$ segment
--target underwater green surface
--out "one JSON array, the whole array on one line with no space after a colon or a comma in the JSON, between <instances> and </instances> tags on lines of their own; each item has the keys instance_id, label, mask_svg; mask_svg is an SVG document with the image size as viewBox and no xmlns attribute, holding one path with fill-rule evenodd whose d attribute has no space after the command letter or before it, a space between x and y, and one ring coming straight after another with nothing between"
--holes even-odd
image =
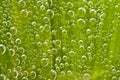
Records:
<instances>
[{"instance_id":1,"label":"underwater green surface","mask_svg":"<svg viewBox=\"0 0 120 80\"><path fill-rule=\"evenodd\" d=\"M0 80L120 80L120 0L0 0Z\"/></svg>"}]
</instances>

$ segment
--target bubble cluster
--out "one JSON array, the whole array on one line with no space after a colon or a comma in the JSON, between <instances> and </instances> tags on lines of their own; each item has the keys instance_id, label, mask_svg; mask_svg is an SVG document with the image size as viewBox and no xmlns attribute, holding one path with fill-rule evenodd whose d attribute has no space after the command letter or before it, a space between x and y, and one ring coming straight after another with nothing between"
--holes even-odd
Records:
<instances>
[{"instance_id":1,"label":"bubble cluster","mask_svg":"<svg viewBox=\"0 0 120 80\"><path fill-rule=\"evenodd\" d=\"M57 0L1 0L0 5L0 80L120 80L120 62L119 58L120 46L119 42L120 38L119 30L120 30L119 26L120 16L120 2L117 0L81 0L77 1L71 0L61 0L63 1Z\"/></svg>"}]
</instances>

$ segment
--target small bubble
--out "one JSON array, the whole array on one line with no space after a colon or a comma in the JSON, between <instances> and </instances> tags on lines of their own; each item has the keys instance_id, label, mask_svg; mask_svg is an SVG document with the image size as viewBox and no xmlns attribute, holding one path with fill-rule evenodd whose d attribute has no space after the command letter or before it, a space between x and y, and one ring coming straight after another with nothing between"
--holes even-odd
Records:
<instances>
[{"instance_id":1,"label":"small bubble","mask_svg":"<svg viewBox=\"0 0 120 80\"><path fill-rule=\"evenodd\" d=\"M58 67L56 67L56 71L59 72L60 70L60 68Z\"/></svg>"},{"instance_id":2,"label":"small bubble","mask_svg":"<svg viewBox=\"0 0 120 80\"><path fill-rule=\"evenodd\" d=\"M12 54L13 57L15 54L15 50L13 49L9 49Z\"/></svg>"},{"instance_id":3,"label":"small bubble","mask_svg":"<svg viewBox=\"0 0 120 80\"><path fill-rule=\"evenodd\" d=\"M36 77L36 72L35 71L31 71L30 74L31 79L35 79Z\"/></svg>"},{"instance_id":4,"label":"small bubble","mask_svg":"<svg viewBox=\"0 0 120 80\"><path fill-rule=\"evenodd\" d=\"M65 30L62 30L62 34L65 35L67 35L67 30L63 29Z\"/></svg>"},{"instance_id":5,"label":"small bubble","mask_svg":"<svg viewBox=\"0 0 120 80\"><path fill-rule=\"evenodd\" d=\"M43 10L41 11L45 10L45 6L43 5L41 5L40 8L40 10Z\"/></svg>"},{"instance_id":6,"label":"small bubble","mask_svg":"<svg viewBox=\"0 0 120 80\"><path fill-rule=\"evenodd\" d=\"M67 73L69 76L72 76L73 74L71 70L68 70Z\"/></svg>"},{"instance_id":7,"label":"small bubble","mask_svg":"<svg viewBox=\"0 0 120 80\"><path fill-rule=\"evenodd\" d=\"M20 65L21 61L20 63L20 59L17 58L15 61L17 65Z\"/></svg>"},{"instance_id":8,"label":"small bubble","mask_svg":"<svg viewBox=\"0 0 120 80\"><path fill-rule=\"evenodd\" d=\"M34 21L32 22L32 26L36 26L37 23Z\"/></svg>"},{"instance_id":9,"label":"small bubble","mask_svg":"<svg viewBox=\"0 0 120 80\"><path fill-rule=\"evenodd\" d=\"M80 58L86 61L87 59L88 58L84 55Z\"/></svg>"},{"instance_id":10,"label":"small bubble","mask_svg":"<svg viewBox=\"0 0 120 80\"><path fill-rule=\"evenodd\" d=\"M69 9L73 8L73 3L71 2L67 2L66 6L68 7L66 8L71 8Z\"/></svg>"},{"instance_id":11,"label":"small bubble","mask_svg":"<svg viewBox=\"0 0 120 80\"><path fill-rule=\"evenodd\" d=\"M19 73L18 72L18 71L14 69L13 71L16 75L15 78L18 78Z\"/></svg>"},{"instance_id":12,"label":"small bubble","mask_svg":"<svg viewBox=\"0 0 120 80\"><path fill-rule=\"evenodd\" d=\"M89 7L92 7L93 6L93 2L91 1L88 2Z\"/></svg>"},{"instance_id":13,"label":"small bubble","mask_svg":"<svg viewBox=\"0 0 120 80\"><path fill-rule=\"evenodd\" d=\"M3 80L7 80L7 78L4 74L0 74L0 79Z\"/></svg>"},{"instance_id":14,"label":"small bubble","mask_svg":"<svg viewBox=\"0 0 120 80\"><path fill-rule=\"evenodd\" d=\"M65 65L65 67L68 67L69 65L70 64L66 62Z\"/></svg>"},{"instance_id":15,"label":"small bubble","mask_svg":"<svg viewBox=\"0 0 120 80\"><path fill-rule=\"evenodd\" d=\"M45 28L43 25L42 25L38 28L43 32Z\"/></svg>"},{"instance_id":16,"label":"small bubble","mask_svg":"<svg viewBox=\"0 0 120 80\"><path fill-rule=\"evenodd\" d=\"M67 50L66 47L63 47L62 50L64 52L68 51Z\"/></svg>"},{"instance_id":17,"label":"small bubble","mask_svg":"<svg viewBox=\"0 0 120 80\"><path fill-rule=\"evenodd\" d=\"M20 6L24 8L26 6L26 2L23 0L19 0L18 2L18 6Z\"/></svg>"},{"instance_id":18,"label":"small bubble","mask_svg":"<svg viewBox=\"0 0 120 80\"><path fill-rule=\"evenodd\" d=\"M18 38L14 41L18 44L21 44L21 39Z\"/></svg>"},{"instance_id":19,"label":"small bubble","mask_svg":"<svg viewBox=\"0 0 120 80\"><path fill-rule=\"evenodd\" d=\"M60 63L60 68L64 68L64 64L62 63Z\"/></svg>"},{"instance_id":20,"label":"small bubble","mask_svg":"<svg viewBox=\"0 0 120 80\"><path fill-rule=\"evenodd\" d=\"M67 61L68 57L64 55L63 58L64 61Z\"/></svg>"},{"instance_id":21,"label":"small bubble","mask_svg":"<svg viewBox=\"0 0 120 80\"><path fill-rule=\"evenodd\" d=\"M49 62L49 58L42 58L41 61L44 67L48 66Z\"/></svg>"},{"instance_id":22,"label":"small bubble","mask_svg":"<svg viewBox=\"0 0 120 80\"><path fill-rule=\"evenodd\" d=\"M48 9L46 13L46 14L51 16L52 19L54 16L54 11L52 9Z\"/></svg>"},{"instance_id":23,"label":"small bubble","mask_svg":"<svg viewBox=\"0 0 120 80\"><path fill-rule=\"evenodd\" d=\"M22 80L28 80L28 78L26 77L22 77Z\"/></svg>"},{"instance_id":24,"label":"small bubble","mask_svg":"<svg viewBox=\"0 0 120 80\"><path fill-rule=\"evenodd\" d=\"M32 65L32 69L36 69L36 66L34 65Z\"/></svg>"},{"instance_id":25,"label":"small bubble","mask_svg":"<svg viewBox=\"0 0 120 80\"><path fill-rule=\"evenodd\" d=\"M18 48L18 50L22 53L26 52L24 51L26 50L22 47Z\"/></svg>"},{"instance_id":26,"label":"small bubble","mask_svg":"<svg viewBox=\"0 0 120 80\"><path fill-rule=\"evenodd\" d=\"M112 80L118 80L116 76L114 76L113 75Z\"/></svg>"},{"instance_id":27,"label":"small bubble","mask_svg":"<svg viewBox=\"0 0 120 80\"><path fill-rule=\"evenodd\" d=\"M86 13L86 9L84 7L80 7L79 9L78 7L78 13L80 17L84 17Z\"/></svg>"},{"instance_id":28,"label":"small bubble","mask_svg":"<svg viewBox=\"0 0 120 80\"><path fill-rule=\"evenodd\" d=\"M6 33L8 36L10 40L12 38L12 34L9 32Z\"/></svg>"},{"instance_id":29,"label":"small bubble","mask_svg":"<svg viewBox=\"0 0 120 80\"><path fill-rule=\"evenodd\" d=\"M58 30L52 30L52 34L55 35L56 35L57 31Z\"/></svg>"},{"instance_id":30,"label":"small bubble","mask_svg":"<svg viewBox=\"0 0 120 80\"><path fill-rule=\"evenodd\" d=\"M71 56L76 54L75 53L74 51L69 51L69 55Z\"/></svg>"},{"instance_id":31,"label":"small bubble","mask_svg":"<svg viewBox=\"0 0 120 80\"><path fill-rule=\"evenodd\" d=\"M0 48L3 48L1 49L0 50L1 55L5 54L6 50L6 49L5 45L1 44L0 43Z\"/></svg>"},{"instance_id":32,"label":"small bubble","mask_svg":"<svg viewBox=\"0 0 120 80\"><path fill-rule=\"evenodd\" d=\"M20 11L20 15L26 17L28 16L28 14L27 10L23 9Z\"/></svg>"},{"instance_id":33,"label":"small bubble","mask_svg":"<svg viewBox=\"0 0 120 80\"><path fill-rule=\"evenodd\" d=\"M45 16L44 18L43 16L43 20L46 24L47 23L49 22L49 18Z\"/></svg>"},{"instance_id":34,"label":"small bubble","mask_svg":"<svg viewBox=\"0 0 120 80\"><path fill-rule=\"evenodd\" d=\"M85 42L83 40L79 40L79 43L82 44Z\"/></svg>"},{"instance_id":35,"label":"small bubble","mask_svg":"<svg viewBox=\"0 0 120 80\"><path fill-rule=\"evenodd\" d=\"M86 31L88 33L92 32L90 31L92 30L88 28Z\"/></svg>"},{"instance_id":36,"label":"small bubble","mask_svg":"<svg viewBox=\"0 0 120 80\"><path fill-rule=\"evenodd\" d=\"M27 58L28 57L24 54L22 54L21 57L22 60L26 60Z\"/></svg>"},{"instance_id":37,"label":"small bubble","mask_svg":"<svg viewBox=\"0 0 120 80\"><path fill-rule=\"evenodd\" d=\"M103 13L100 15L100 20L103 21L105 19L106 15L107 14Z\"/></svg>"},{"instance_id":38,"label":"small bubble","mask_svg":"<svg viewBox=\"0 0 120 80\"><path fill-rule=\"evenodd\" d=\"M90 21L90 25L95 25L97 21L95 18L90 18L89 23Z\"/></svg>"},{"instance_id":39,"label":"small bubble","mask_svg":"<svg viewBox=\"0 0 120 80\"><path fill-rule=\"evenodd\" d=\"M14 35L18 34L17 33L17 28L13 26L13 27L10 28L11 33Z\"/></svg>"},{"instance_id":40,"label":"small bubble","mask_svg":"<svg viewBox=\"0 0 120 80\"><path fill-rule=\"evenodd\" d=\"M66 72L62 71L59 73L63 76L66 74L64 73Z\"/></svg>"},{"instance_id":41,"label":"small bubble","mask_svg":"<svg viewBox=\"0 0 120 80\"><path fill-rule=\"evenodd\" d=\"M94 9L90 9L91 18L92 17L96 17L97 11Z\"/></svg>"},{"instance_id":42,"label":"small bubble","mask_svg":"<svg viewBox=\"0 0 120 80\"><path fill-rule=\"evenodd\" d=\"M76 43L76 40L71 40L71 43L74 44Z\"/></svg>"},{"instance_id":43,"label":"small bubble","mask_svg":"<svg viewBox=\"0 0 120 80\"><path fill-rule=\"evenodd\" d=\"M39 46L42 46L42 42L37 42L38 47Z\"/></svg>"},{"instance_id":44,"label":"small bubble","mask_svg":"<svg viewBox=\"0 0 120 80\"><path fill-rule=\"evenodd\" d=\"M74 17L75 16L75 12L73 10L69 10L68 13L69 17Z\"/></svg>"},{"instance_id":45,"label":"small bubble","mask_svg":"<svg viewBox=\"0 0 120 80\"><path fill-rule=\"evenodd\" d=\"M53 76L54 74L54 79L52 80L56 80L57 74L57 72L56 71L52 69L50 72Z\"/></svg>"},{"instance_id":46,"label":"small bubble","mask_svg":"<svg viewBox=\"0 0 120 80\"><path fill-rule=\"evenodd\" d=\"M90 80L91 79L91 75L87 73L86 72L83 76L83 80Z\"/></svg>"},{"instance_id":47,"label":"small bubble","mask_svg":"<svg viewBox=\"0 0 120 80\"><path fill-rule=\"evenodd\" d=\"M40 0L38 0L37 3L38 6L42 5L42 1Z\"/></svg>"},{"instance_id":48,"label":"small bubble","mask_svg":"<svg viewBox=\"0 0 120 80\"><path fill-rule=\"evenodd\" d=\"M84 19L80 18L77 20L78 27L79 25L82 29L83 25L84 27L86 23Z\"/></svg>"},{"instance_id":49,"label":"small bubble","mask_svg":"<svg viewBox=\"0 0 120 80\"><path fill-rule=\"evenodd\" d=\"M60 63L61 61L61 57L59 55L56 59L56 63Z\"/></svg>"},{"instance_id":50,"label":"small bubble","mask_svg":"<svg viewBox=\"0 0 120 80\"><path fill-rule=\"evenodd\" d=\"M42 75L38 75L38 79L41 80L42 80Z\"/></svg>"}]
</instances>

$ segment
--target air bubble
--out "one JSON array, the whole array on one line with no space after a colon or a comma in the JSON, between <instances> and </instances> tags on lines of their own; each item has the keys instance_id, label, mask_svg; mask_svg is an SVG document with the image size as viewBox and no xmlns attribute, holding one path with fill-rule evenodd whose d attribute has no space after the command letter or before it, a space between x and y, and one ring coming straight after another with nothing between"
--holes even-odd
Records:
<instances>
[{"instance_id":1,"label":"air bubble","mask_svg":"<svg viewBox=\"0 0 120 80\"><path fill-rule=\"evenodd\" d=\"M24 9L23 8L20 12L20 15L26 17L28 16L28 12Z\"/></svg>"},{"instance_id":2,"label":"air bubble","mask_svg":"<svg viewBox=\"0 0 120 80\"><path fill-rule=\"evenodd\" d=\"M91 18L92 17L96 17L97 11L94 9L90 9Z\"/></svg>"},{"instance_id":3,"label":"air bubble","mask_svg":"<svg viewBox=\"0 0 120 80\"><path fill-rule=\"evenodd\" d=\"M18 71L14 69L13 71L16 75L15 78L18 78L19 73L18 72Z\"/></svg>"},{"instance_id":4,"label":"air bubble","mask_svg":"<svg viewBox=\"0 0 120 80\"><path fill-rule=\"evenodd\" d=\"M66 62L65 65L65 67L68 67L69 65L70 64Z\"/></svg>"},{"instance_id":5,"label":"air bubble","mask_svg":"<svg viewBox=\"0 0 120 80\"><path fill-rule=\"evenodd\" d=\"M103 21L105 19L106 15L107 14L103 13L100 15L100 20Z\"/></svg>"},{"instance_id":6,"label":"air bubble","mask_svg":"<svg viewBox=\"0 0 120 80\"><path fill-rule=\"evenodd\" d=\"M45 10L45 6L43 5L41 5L40 8L40 10Z\"/></svg>"},{"instance_id":7,"label":"air bubble","mask_svg":"<svg viewBox=\"0 0 120 80\"><path fill-rule=\"evenodd\" d=\"M63 29L65 30L62 30L62 34L65 35L67 35L67 30Z\"/></svg>"},{"instance_id":8,"label":"air bubble","mask_svg":"<svg viewBox=\"0 0 120 80\"><path fill-rule=\"evenodd\" d=\"M58 67L56 67L56 71L59 72L60 70L60 68Z\"/></svg>"},{"instance_id":9,"label":"air bubble","mask_svg":"<svg viewBox=\"0 0 120 80\"><path fill-rule=\"evenodd\" d=\"M17 28L13 26L13 27L10 28L11 33L14 35L18 34L17 33Z\"/></svg>"},{"instance_id":10,"label":"air bubble","mask_svg":"<svg viewBox=\"0 0 120 80\"><path fill-rule=\"evenodd\" d=\"M114 76L113 75L112 80L118 80L116 76Z\"/></svg>"},{"instance_id":11,"label":"air bubble","mask_svg":"<svg viewBox=\"0 0 120 80\"><path fill-rule=\"evenodd\" d=\"M78 7L78 13L80 17L84 17L86 13L86 9L84 7L80 7L79 9Z\"/></svg>"},{"instance_id":12,"label":"air bubble","mask_svg":"<svg viewBox=\"0 0 120 80\"><path fill-rule=\"evenodd\" d=\"M73 3L71 2L67 2L66 6L68 7L66 8L71 8L69 9L73 8Z\"/></svg>"},{"instance_id":13,"label":"air bubble","mask_svg":"<svg viewBox=\"0 0 120 80\"><path fill-rule=\"evenodd\" d=\"M55 35L56 35L57 31L58 30L52 30L52 34Z\"/></svg>"},{"instance_id":14,"label":"air bubble","mask_svg":"<svg viewBox=\"0 0 120 80\"><path fill-rule=\"evenodd\" d=\"M83 40L79 40L79 43L82 44L85 42Z\"/></svg>"},{"instance_id":15,"label":"air bubble","mask_svg":"<svg viewBox=\"0 0 120 80\"><path fill-rule=\"evenodd\" d=\"M56 80L57 74L57 72L56 71L52 69L50 72L53 76L54 74L54 80Z\"/></svg>"},{"instance_id":16,"label":"air bubble","mask_svg":"<svg viewBox=\"0 0 120 80\"><path fill-rule=\"evenodd\" d=\"M26 60L27 58L28 57L24 54L22 54L21 57L22 60Z\"/></svg>"},{"instance_id":17,"label":"air bubble","mask_svg":"<svg viewBox=\"0 0 120 80\"><path fill-rule=\"evenodd\" d=\"M54 16L54 11L50 9L47 10L47 15L50 15L52 19Z\"/></svg>"},{"instance_id":18,"label":"air bubble","mask_svg":"<svg viewBox=\"0 0 120 80\"><path fill-rule=\"evenodd\" d=\"M71 56L76 54L75 53L74 51L69 51L69 55Z\"/></svg>"},{"instance_id":19,"label":"air bubble","mask_svg":"<svg viewBox=\"0 0 120 80\"><path fill-rule=\"evenodd\" d=\"M14 41L18 44L21 44L21 39L18 38Z\"/></svg>"},{"instance_id":20,"label":"air bubble","mask_svg":"<svg viewBox=\"0 0 120 80\"><path fill-rule=\"evenodd\" d=\"M86 72L83 76L83 80L90 80L91 79L91 75L87 73Z\"/></svg>"},{"instance_id":21,"label":"air bubble","mask_svg":"<svg viewBox=\"0 0 120 80\"><path fill-rule=\"evenodd\" d=\"M36 26L37 23L34 21L32 22L32 26Z\"/></svg>"},{"instance_id":22,"label":"air bubble","mask_svg":"<svg viewBox=\"0 0 120 80\"><path fill-rule=\"evenodd\" d=\"M69 17L74 17L75 16L75 12L73 10L69 10L68 13Z\"/></svg>"},{"instance_id":23,"label":"air bubble","mask_svg":"<svg viewBox=\"0 0 120 80\"><path fill-rule=\"evenodd\" d=\"M6 80L7 80L6 76L4 74L0 74L0 78L1 80ZM2 76L3 78L1 79L1 78Z\"/></svg>"},{"instance_id":24,"label":"air bubble","mask_svg":"<svg viewBox=\"0 0 120 80\"><path fill-rule=\"evenodd\" d=\"M38 79L41 80L42 80L42 75L38 75Z\"/></svg>"},{"instance_id":25,"label":"air bubble","mask_svg":"<svg viewBox=\"0 0 120 80\"><path fill-rule=\"evenodd\" d=\"M69 76L73 75L72 71L70 70L68 70L67 73Z\"/></svg>"},{"instance_id":26,"label":"air bubble","mask_svg":"<svg viewBox=\"0 0 120 80\"><path fill-rule=\"evenodd\" d=\"M17 58L16 60L16 64L19 65L20 65L21 61L20 63L20 59Z\"/></svg>"},{"instance_id":27,"label":"air bubble","mask_svg":"<svg viewBox=\"0 0 120 80\"><path fill-rule=\"evenodd\" d=\"M57 62L55 63L60 63L61 62L61 58L62 57L58 56L55 61Z\"/></svg>"},{"instance_id":28,"label":"air bubble","mask_svg":"<svg viewBox=\"0 0 120 80\"><path fill-rule=\"evenodd\" d=\"M84 27L86 23L84 19L80 18L77 20L78 27L79 25L82 29L83 25Z\"/></svg>"},{"instance_id":29,"label":"air bubble","mask_svg":"<svg viewBox=\"0 0 120 80\"><path fill-rule=\"evenodd\" d=\"M12 34L9 32L6 33L8 36L10 40L12 38Z\"/></svg>"},{"instance_id":30,"label":"air bubble","mask_svg":"<svg viewBox=\"0 0 120 80\"><path fill-rule=\"evenodd\" d=\"M25 51L26 50L22 47L19 48L19 49L21 53L24 53Z\"/></svg>"},{"instance_id":31,"label":"air bubble","mask_svg":"<svg viewBox=\"0 0 120 80\"><path fill-rule=\"evenodd\" d=\"M19 0L18 3L18 5L24 8L26 6L26 2L23 0Z\"/></svg>"},{"instance_id":32,"label":"air bubble","mask_svg":"<svg viewBox=\"0 0 120 80\"><path fill-rule=\"evenodd\" d=\"M25 71L23 72L24 76L28 77L28 73L29 75L28 71Z\"/></svg>"},{"instance_id":33,"label":"air bubble","mask_svg":"<svg viewBox=\"0 0 120 80\"><path fill-rule=\"evenodd\" d=\"M66 74L64 73L66 72L62 71L59 73L63 76Z\"/></svg>"},{"instance_id":34,"label":"air bubble","mask_svg":"<svg viewBox=\"0 0 120 80\"><path fill-rule=\"evenodd\" d=\"M65 60L66 62L68 57L64 55L63 58L64 62Z\"/></svg>"},{"instance_id":35,"label":"air bubble","mask_svg":"<svg viewBox=\"0 0 120 80\"><path fill-rule=\"evenodd\" d=\"M90 18L89 23L90 21L90 25L95 25L96 23L97 22L95 18Z\"/></svg>"},{"instance_id":36,"label":"air bubble","mask_svg":"<svg viewBox=\"0 0 120 80\"><path fill-rule=\"evenodd\" d=\"M78 47L82 50L84 50L84 46L82 46Z\"/></svg>"},{"instance_id":37,"label":"air bubble","mask_svg":"<svg viewBox=\"0 0 120 80\"><path fill-rule=\"evenodd\" d=\"M62 50L64 52L68 51L67 50L66 47L63 47Z\"/></svg>"},{"instance_id":38,"label":"air bubble","mask_svg":"<svg viewBox=\"0 0 120 80\"><path fill-rule=\"evenodd\" d=\"M39 46L42 46L42 42L37 42L38 47Z\"/></svg>"},{"instance_id":39,"label":"air bubble","mask_svg":"<svg viewBox=\"0 0 120 80\"><path fill-rule=\"evenodd\" d=\"M5 45L1 44L0 43L0 48L3 48L1 49L0 50L1 55L5 54L6 50L6 49Z\"/></svg>"},{"instance_id":40,"label":"air bubble","mask_svg":"<svg viewBox=\"0 0 120 80\"><path fill-rule=\"evenodd\" d=\"M46 24L47 23L49 22L49 18L45 16L44 18L43 16L43 20Z\"/></svg>"},{"instance_id":41,"label":"air bubble","mask_svg":"<svg viewBox=\"0 0 120 80\"><path fill-rule=\"evenodd\" d=\"M22 80L28 80L28 78L26 77L22 77Z\"/></svg>"},{"instance_id":42,"label":"air bubble","mask_svg":"<svg viewBox=\"0 0 120 80\"><path fill-rule=\"evenodd\" d=\"M87 58L84 54L81 58L82 59L85 61L87 60Z\"/></svg>"},{"instance_id":43,"label":"air bubble","mask_svg":"<svg viewBox=\"0 0 120 80\"><path fill-rule=\"evenodd\" d=\"M35 71L31 71L30 74L31 79L35 79L36 77L36 72Z\"/></svg>"},{"instance_id":44,"label":"air bubble","mask_svg":"<svg viewBox=\"0 0 120 80\"><path fill-rule=\"evenodd\" d=\"M9 49L12 54L13 57L15 54L15 50L13 49Z\"/></svg>"},{"instance_id":45,"label":"air bubble","mask_svg":"<svg viewBox=\"0 0 120 80\"><path fill-rule=\"evenodd\" d=\"M86 31L88 33L92 32L90 31L92 30L88 28Z\"/></svg>"},{"instance_id":46,"label":"air bubble","mask_svg":"<svg viewBox=\"0 0 120 80\"><path fill-rule=\"evenodd\" d=\"M60 68L64 68L64 64L62 63L60 63Z\"/></svg>"},{"instance_id":47,"label":"air bubble","mask_svg":"<svg viewBox=\"0 0 120 80\"><path fill-rule=\"evenodd\" d=\"M49 58L42 58L41 61L44 67L48 66L49 62Z\"/></svg>"}]
</instances>

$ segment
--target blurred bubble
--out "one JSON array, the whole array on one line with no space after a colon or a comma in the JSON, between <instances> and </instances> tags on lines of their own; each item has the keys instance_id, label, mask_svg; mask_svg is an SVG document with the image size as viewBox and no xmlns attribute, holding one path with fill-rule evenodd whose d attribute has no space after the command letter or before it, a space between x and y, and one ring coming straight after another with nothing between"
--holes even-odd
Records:
<instances>
[{"instance_id":1,"label":"blurred bubble","mask_svg":"<svg viewBox=\"0 0 120 80\"><path fill-rule=\"evenodd\" d=\"M1 49L0 50L1 55L5 54L6 50L6 49L5 45L1 44L0 43L0 48L3 48Z\"/></svg>"}]
</instances>

